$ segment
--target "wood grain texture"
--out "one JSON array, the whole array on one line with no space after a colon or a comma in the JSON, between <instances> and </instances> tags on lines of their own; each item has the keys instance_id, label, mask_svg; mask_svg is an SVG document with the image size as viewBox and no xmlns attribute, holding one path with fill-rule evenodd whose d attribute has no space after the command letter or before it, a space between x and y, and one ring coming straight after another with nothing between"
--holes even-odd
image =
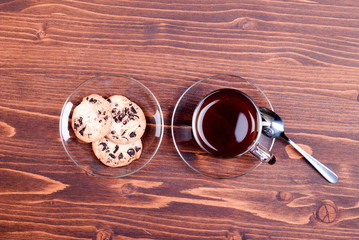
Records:
<instances>
[{"instance_id":1,"label":"wood grain texture","mask_svg":"<svg viewBox=\"0 0 359 240\"><path fill-rule=\"evenodd\" d=\"M2 0L0 6L0 231L2 239L222 239L289 239L308 239L312 240L335 239L359 239L359 168L357 163L359 150L359 2L354 0L250 0L236 1L232 0L170 1L166 0L104 1ZM314 156L335 171L340 177L339 183L334 185L326 182L304 161L286 151L284 142L277 141L274 150L278 162L272 166L264 165L245 177L228 180L217 180L200 176L185 165L175 151L170 134L170 120L176 101L186 88L199 79L218 73L235 74L251 80L264 90L280 115L285 119L288 136L310 148ZM162 107L166 124L163 142L159 152L149 165L134 175L123 179L100 179L86 174L74 165L63 150L58 131L59 117L63 103L72 90L84 80L105 73L121 73L139 79L155 93Z\"/></svg>"}]
</instances>

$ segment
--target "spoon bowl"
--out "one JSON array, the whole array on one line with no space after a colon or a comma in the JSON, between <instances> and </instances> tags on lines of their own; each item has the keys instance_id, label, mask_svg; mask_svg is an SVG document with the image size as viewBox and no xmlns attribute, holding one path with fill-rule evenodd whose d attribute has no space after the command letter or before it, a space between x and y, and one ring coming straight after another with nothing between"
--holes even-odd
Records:
<instances>
[{"instance_id":1,"label":"spoon bowl","mask_svg":"<svg viewBox=\"0 0 359 240\"><path fill-rule=\"evenodd\" d=\"M263 129L263 133L267 136L273 138L283 137L282 136L283 133L284 135L284 123L282 119L270 109L261 107L260 110L263 120L264 118Z\"/></svg>"}]
</instances>

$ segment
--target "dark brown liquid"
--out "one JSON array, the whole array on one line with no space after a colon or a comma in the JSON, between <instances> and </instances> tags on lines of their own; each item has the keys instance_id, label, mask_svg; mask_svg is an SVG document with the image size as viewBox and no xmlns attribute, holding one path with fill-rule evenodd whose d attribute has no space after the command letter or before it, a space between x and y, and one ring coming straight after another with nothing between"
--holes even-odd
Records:
<instances>
[{"instance_id":1,"label":"dark brown liquid","mask_svg":"<svg viewBox=\"0 0 359 240\"><path fill-rule=\"evenodd\" d=\"M221 157L231 157L236 156L248 150L256 138L258 133L257 130L257 110L252 101L244 93L234 89L219 89L206 96L198 105L195 110L193 117L193 128L194 134L199 145L208 152Z\"/></svg>"}]
</instances>

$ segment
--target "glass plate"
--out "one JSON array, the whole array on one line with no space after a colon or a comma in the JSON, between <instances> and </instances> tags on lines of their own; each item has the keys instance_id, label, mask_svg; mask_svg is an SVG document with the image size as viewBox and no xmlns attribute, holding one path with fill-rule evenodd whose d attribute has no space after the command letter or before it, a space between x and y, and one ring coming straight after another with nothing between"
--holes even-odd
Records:
<instances>
[{"instance_id":1,"label":"glass plate","mask_svg":"<svg viewBox=\"0 0 359 240\"><path fill-rule=\"evenodd\" d=\"M162 141L164 126L161 108L155 96L144 84L137 80L127 76L116 74L106 74L89 79L80 84L68 97L63 106L60 118L60 134L63 146L70 159L79 167L88 173L99 177L112 178L125 177L138 171L150 162L156 153ZM106 166L97 159L94 154L90 143L82 143L76 137L71 126L71 119L74 108L81 102L82 98L91 94L97 94L107 98L113 95L123 95L139 105L143 111L146 117L147 124L145 132L141 139L143 146L142 154L139 159L126 166L115 168Z\"/></svg>"}]
</instances>

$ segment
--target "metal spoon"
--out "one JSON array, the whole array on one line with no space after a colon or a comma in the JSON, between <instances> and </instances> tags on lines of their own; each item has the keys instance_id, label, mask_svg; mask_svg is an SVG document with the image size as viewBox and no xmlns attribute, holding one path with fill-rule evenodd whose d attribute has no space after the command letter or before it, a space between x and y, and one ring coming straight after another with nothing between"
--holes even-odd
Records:
<instances>
[{"instance_id":1,"label":"metal spoon","mask_svg":"<svg viewBox=\"0 0 359 240\"><path fill-rule=\"evenodd\" d=\"M284 132L284 123L280 117L274 112L269 109L265 108L260 108L260 110L262 117L265 121L263 123L263 128L262 130L263 134L269 137L274 138L282 137L284 139L296 149L300 153L305 157L308 161L325 179L331 183L336 183L338 180L338 176L327 167L321 163L301 148L286 136Z\"/></svg>"}]
</instances>

